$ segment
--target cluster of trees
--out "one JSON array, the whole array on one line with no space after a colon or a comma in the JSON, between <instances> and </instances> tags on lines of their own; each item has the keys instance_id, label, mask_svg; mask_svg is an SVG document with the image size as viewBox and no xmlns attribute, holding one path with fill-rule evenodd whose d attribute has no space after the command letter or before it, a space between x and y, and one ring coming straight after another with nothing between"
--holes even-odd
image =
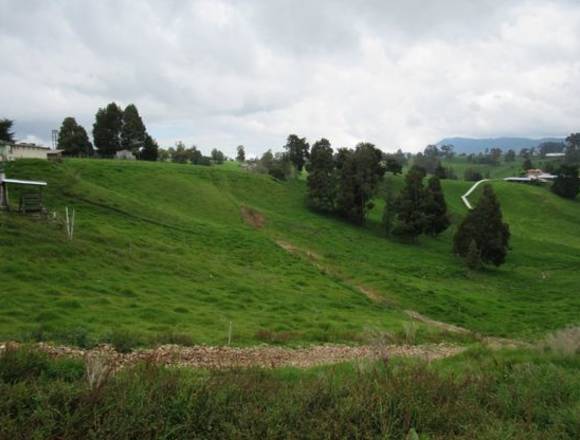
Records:
<instances>
[{"instance_id":1,"label":"cluster of trees","mask_svg":"<svg viewBox=\"0 0 580 440\"><path fill-rule=\"evenodd\" d=\"M64 151L64 155L79 157L89 157L97 153L100 157L109 158L114 157L116 152L122 150L129 150L139 159L153 161L157 160L159 153L159 148L156 142L148 133L136 106L132 104L127 105L124 110L113 102L104 107L98 109L93 126L93 133L94 148L84 127L77 123L74 117L66 117L63 121L59 130L57 147Z\"/></svg>"},{"instance_id":2,"label":"cluster of trees","mask_svg":"<svg viewBox=\"0 0 580 440\"><path fill-rule=\"evenodd\" d=\"M383 213L383 223L386 235L394 235L407 240L415 240L419 235L424 234L431 236L436 236L445 231L451 224L444 195L439 177L433 176L428 179L426 187L423 182L427 174L424 169L414 164L405 176L405 185L395 198L391 189L387 188L385 200L385 207Z\"/></svg>"},{"instance_id":3,"label":"cluster of trees","mask_svg":"<svg viewBox=\"0 0 580 440\"><path fill-rule=\"evenodd\" d=\"M221 164L227 160L227 159L224 153L216 148L212 149L209 156L205 156L199 148L194 145L189 148L187 148L183 142L180 141L176 143L175 147L171 147L166 150L161 150L161 154L158 160L167 161L171 161L177 163L190 163L196 165L201 165L208 166L214 164Z\"/></svg>"}]
</instances>

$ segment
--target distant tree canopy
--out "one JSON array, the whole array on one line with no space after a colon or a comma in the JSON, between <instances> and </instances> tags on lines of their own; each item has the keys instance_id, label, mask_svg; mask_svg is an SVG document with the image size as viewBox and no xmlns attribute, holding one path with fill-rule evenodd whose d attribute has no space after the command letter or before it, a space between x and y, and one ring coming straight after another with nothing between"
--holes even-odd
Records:
<instances>
[{"instance_id":1,"label":"distant tree canopy","mask_svg":"<svg viewBox=\"0 0 580 440\"><path fill-rule=\"evenodd\" d=\"M516 159L516 154L514 150L512 149L511 149L507 151L504 156L504 161L507 162L514 162Z\"/></svg>"},{"instance_id":2,"label":"distant tree canopy","mask_svg":"<svg viewBox=\"0 0 580 440\"><path fill-rule=\"evenodd\" d=\"M385 154L384 156L385 168L387 172L391 172L395 175L402 173L403 163L400 157L396 154Z\"/></svg>"},{"instance_id":3,"label":"distant tree canopy","mask_svg":"<svg viewBox=\"0 0 580 440\"><path fill-rule=\"evenodd\" d=\"M95 117L95 122L93 125L93 134L94 144L101 156L108 158L114 157L116 152L124 149L132 151L137 158L147 160L156 160L153 157L157 158L158 150L157 144L151 136L147 133L146 128L138 111L134 104L129 104L123 111L117 104L113 102L98 110ZM143 153L146 157L141 157Z\"/></svg>"},{"instance_id":4,"label":"distant tree canopy","mask_svg":"<svg viewBox=\"0 0 580 440\"><path fill-rule=\"evenodd\" d=\"M301 172L303 169L309 156L309 145L305 138L299 138L296 134L292 134L288 136L286 145L284 147L288 156L288 160L294 165L298 172Z\"/></svg>"},{"instance_id":5,"label":"distant tree canopy","mask_svg":"<svg viewBox=\"0 0 580 440\"><path fill-rule=\"evenodd\" d=\"M580 133L573 133L566 138L565 161L567 165L580 165Z\"/></svg>"},{"instance_id":6,"label":"distant tree canopy","mask_svg":"<svg viewBox=\"0 0 580 440\"><path fill-rule=\"evenodd\" d=\"M464 172L464 180L467 181L471 181L475 182L483 179L483 177L480 171L474 168L466 168Z\"/></svg>"},{"instance_id":7,"label":"distant tree canopy","mask_svg":"<svg viewBox=\"0 0 580 440\"><path fill-rule=\"evenodd\" d=\"M310 153L310 160L306 167L309 174L307 178L308 192L308 204L312 209L326 212L330 212L334 211L337 190L336 185L336 173L333 155L333 150L328 140L323 138L313 144Z\"/></svg>"},{"instance_id":8,"label":"distant tree canopy","mask_svg":"<svg viewBox=\"0 0 580 440\"><path fill-rule=\"evenodd\" d=\"M414 240L424 231L426 222L424 209L427 195L423 183L425 172L423 168L413 164L405 176L405 184L395 201L396 218L394 227L392 229L393 234L402 238Z\"/></svg>"},{"instance_id":9,"label":"distant tree canopy","mask_svg":"<svg viewBox=\"0 0 580 440\"><path fill-rule=\"evenodd\" d=\"M57 145L58 149L64 150L64 154L70 156L90 156L93 152L93 148L86 131L83 127L76 122L75 118L71 117L67 117L63 121L58 134L58 141Z\"/></svg>"},{"instance_id":10,"label":"distant tree canopy","mask_svg":"<svg viewBox=\"0 0 580 440\"><path fill-rule=\"evenodd\" d=\"M225 160L225 156L223 152L215 148L211 151L210 155L212 160L217 164L222 164Z\"/></svg>"},{"instance_id":11,"label":"distant tree canopy","mask_svg":"<svg viewBox=\"0 0 580 440\"><path fill-rule=\"evenodd\" d=\"M474 209L470 211L460 224L454 237L454 252L466 259L472 259L474 252L478 253L483 263L490 263L498 266L504 263L507 254L510 235L509 226L503 220L500 204L490 184L486 184L483 189L483 193Z\"/></svg>"},{"instance_id":12,"label":"distant tree canopy","mask_svg":"<svg viewBox=\"0 0 580 440\"><path fill-rule=\"evenodd\" d=\"M157 143L150 135L146 134L145 137L143 147L140 154L140 159L148 161L154 161L158 160L159 156L159 147Z\"/></svg>"},{"instance_id":13,"label":"distant tree canopy","mask_svg":"<svg viewBox=\"0 0 580 440\"><path fill-rule=\"evenodd\" d=\"M546 157L546 154L553 153L560 153L564 151L564 145L562 142L546 141L548 142L543 142L538 145L537 149L542 157Z\"/></svg>"},{"instance_id":14,"label":"distant tree canopy","mask_svg":"<svg viewBox=\"0 0 580 440\"><path fill-rule=\"evenodd\" d=\"M431 236L437 236L446 230L451 224L449 217L442 187L441 188L440 180L437 176L433 176L428 181L426 192L424 208L425 222L424 233Z\"/></svg>"},{"instance_id":15,"label":"distant tree canopy","mask_svg":"<svg viewBox=\"0 0 580 440\"><path fill-rule=\"evenodd\" d=\"M246 159L245 150L243 145L239 145L237 148L237 150L236 161L240 162L244 162Z\"/></svg>"},{"instance_id":16,"label":"distant tree canopy","mask_svg":"<svg viewBox=\"0 0 580 440\"><path fill-rule=\"evenodd\" d=\"M123 112L122 119L122 124L120 138L121 149L131 150L137 157L140 151L144 146L147 134L145 126L135 105L129 103Z\"/></svg>"},{"instance_id":17,"label":"distant tree canopy","mask_svg":"<svg viewBox=\"0 0 580 440\"><path fill-rule=\"evenodd\" d=\"M11 130L13 125L13 121L8 119L0 119L0 141L3 141L11 143L15 142L14 138L14 134Z\"/></svg>"},{"instance_id":18,"label":"distant tree canopy","mask_svg":"<svg viewBox=\"0 0 580 440\"><path fill-rule=\"evenodd\" d=\"M529 157L527 157L524 161L522 167L524 171L527 171L534 168L534 165Z\"/></svg>"},{"instance_id":19,"label":"distant tree canopy","mask_svg":"<svg viewBox=\"0 0 580 440\"><path fill-rule=\"evenodd\" d=\"M570 199L575 199L580 190L580 182L579 178L578 167L574 165L569 165L563 164L560 168L558 175L551 188L554 193L562 197Z\"/></svg>"}]
</instances>

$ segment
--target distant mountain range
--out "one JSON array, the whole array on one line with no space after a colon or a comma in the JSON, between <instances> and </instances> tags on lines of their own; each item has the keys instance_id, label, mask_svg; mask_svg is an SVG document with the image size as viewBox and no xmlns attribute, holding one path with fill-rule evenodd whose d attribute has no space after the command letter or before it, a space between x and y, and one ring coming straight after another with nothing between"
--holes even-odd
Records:
<instances>
[{"instance_id":1,"label":"distant mountain range","mask_svg":"<svg viewBox=\"0 0 580 440\"><path fill-rule=\"evenodd\" d=\"M451 137L443 139L436 144L439 145L450 144L455 146L455 152L460 153L478 153L483 151L487 148L498 147L504 150L513 149L517 151L523 148L532 148L543 142L561 142L565 139L552 137L535 139L531 138L515 137L480 138Z\"/></svg>"}]
</instances>

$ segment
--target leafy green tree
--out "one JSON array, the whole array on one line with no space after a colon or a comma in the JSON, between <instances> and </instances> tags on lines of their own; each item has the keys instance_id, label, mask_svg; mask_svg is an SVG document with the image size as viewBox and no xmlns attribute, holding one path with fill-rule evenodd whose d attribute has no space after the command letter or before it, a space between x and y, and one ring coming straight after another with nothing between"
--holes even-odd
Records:
<instances>
[{"instance_id":1,"label":"leafy green tree","mask_svg":"<svg viewBox=\"0 0 580 440\"><path fill-rule=\"evenodd\" d=\"M140 159L148 161L156 161L159 156L159 147L157 143L150 135L146 134L145 137L143 147L140 153Z\"/></svg>"},{"instance_id":2,"label":"leafy green tree","mask_svg":"<svg viewBox=\"0 0 580 440\"><path fill-rule=\"evenodd\" d=\"M464 180L467 181L472 181L474 182L479 181L483 179L481 172L474 168L466 168L464 172Z\"/></svg>"},{"instance_id":3,"label":"leafy green tree","mask_svg":"<svg viewBox=\"0 0 580 440\"><path fill-rule=\"evenodd\" d=\"M512 149L511 149L507 151L504 156L504 161L507 162L514 162L516 158L516 154L514 150Z\"/></svg>"},{"instance_id":4,"label":"leafy green tree","mask_svg":"<svg viewBox=\"0 0 580 440\"><path fill-rule=\"evenodd\" d=\"M284 147L288 155L290 162L294 165L298 172L301 172L309 156L309 144L307 143L305 138L299 138L296 134L292 134L288 136L286 145Z\"/></svg>"},{"instance_id":5,"label":"leafy green tree","mask_svg":"<svg viewBox=\"0 0 580 440\"><path fill-rule=\"evenodd\" d=\"M171 158L172 162L179 163L186 163L191 161L192 157L192 153L191 149L187 149L183 143L180 141L176 143L175 148L170 148L169 151Z\"/></svg>"},{"instance_id":6,"label":"leafy green tree","mask_svg":"<svg viewBox=\"0 0 580 440\"><path fill-rule=\"evenodd\" d=\"M341 165L339 172L337 200L337 208L339 213L353 223L360 225L364 224L368 210L373 208L372 198L379 183L383 178L385 170L382 164L382 152L370 143L359 143L355 149L347 152L339 150Z\"/></svg>"},{"instance_id":7,"label":"leafy green tree","mask_svg":"<svg viewBox=\"0 0 580 440\"><path fill-rule=\"evenodd\" d=\"M384 158L385 164L385 168L387 172L390 172L396 175L400 174L402 171L402 164L396 156L392 154L386 154Z\"/></svg>"},{"instance_id":8,"label":"leafy green tree","mask_svg":"<svg viewBox=\"0 0 580 440\"><path fill-rule=\"evenodd\" d=\"M225 160L225 156L223 152L215 148L211 150L211 158L215 164L222 164Z\"/></svg>"},{"instance_id":9,"label":"leafy green tree","mask_svg":"<svg viewBox=\"0 0 580 440\"><path fill-rule=\"evenodd\" d=\"M11 130L11 129L13 125L13 121L8 119L0 119L0 141L9 142L7 143L12 143L15 141L14 138L14 134Z\"/></svg>"},{"instance_id":10,"label":"leafy green tree","mask_svg":"<svg viewBox=\"0 0 580 440\"><path fill-rule=\"evenodd\" d=\"M431 236L436 236L445 231L450 225L450 221L445 200L443 191L438 177L432 176L428 181L424 206L425 223L424 230L425 233Z\"/></svg>"},{"instance_id":11,"label":"leafy green tree","mask_svg":"<svg viewBox=\"0 0 580 440\"><path fill-rule=\"evenodd\" d=\"M94 144L101 156L106 157L113 157L117 151L121 150L121 130L123 126L123 111L116 103L112 102L105 108L100 108L97 112L93 129L93 134Z\"/></svg>"},{"instance_id":12,"label":"leafy green tree","mask_svg":"<svg viewBox=\"0 0 580 440\"><path fill-rule=\"evenodd\" d=\"M454 237L454 252L464 258L468 255L471 242L474 241L481 254L481 261L484 263L490 263L498 266L504 263L507 255L510 235L509 225L503 222L501 207L490 184L486 184L483 189L483 193L474 209L470 211L460 224Z\"/></svg>"},{"instance_id":13,"label":"leafy green tree","mask_svg":"<svg viewBox=\"0 0 580 440\"><path fill-rule=\"evenodd\" d=\"M387 184L385 193L384 206L382 218L383 226L385 234L387 237L391 235L393 230L397 213L396 202L396 198L390 184Z\"/></svg>"},{"instance_id":14,"label":"leafy green tree","mask_svg":"<svg viewBox=\"0 0 580 440\"><path fill-rule=\"evenodd\" d=\"M239 162L244 162L246 158L245 154L245 150L243 145L239 145L237 148L237 153L236 160Z\"/></svg>"},{"instance_id":15,"label":"leafy green tree","mask_svg":"<svg viewBox=\"0 0 580 440\"><path fill-rule=\"evenodd\" d=\"M397 212L396 222L393 230L393 234L406 239L415 240L424 230L426 222L425 210L424 210L427 194L423 184L423 180L425 176L425 170L414 164L405 176L405 185L397 197L395 204Z\"/></svg>"},{"instance_id":16,"label":"leafy green tree","mask_svg":"<svg viewBox=\"0 0 580 440\"><path fill-rule=\"evenodd\" d=\"M130 150L137 156L138 156L140 149L144 147L145 141L147 135L145 126L135 105L130 103L123 112L122 119L122 126L120 136L120 141L122 149Z\"/></svg>"},{"instance_id":17,"label":"leafy green tree","mask_svg":"<svg viewBox=\"0 0 580 440\"><path fill-rule=\"evenodd\" d=\"M93 153L93 148L85 129L76 122L75 118L71 117L67 117L63 121L58 134L58 144L57 142L58 149L64 150L64 155L75 156L89 156Z\"/></svg>"},{"instance_id":18,"label":"leafy green tree","mask_svg":"<svg viewBox=\"0 0 580 440\"><path fill-rule=\"evenodd\" d=\"M271 150L270 149L263 153L263 154L259 162L259 166L266 172L264 173L268 173L271 168L272 168L274 160L274 156Z\"/></svg>"},{"instance_id":19,"label":"leafy green tree","mask_svg":"<svg viewBox=\"0 0 580 440\"><path fill-rule=\"evenodd\" d=\"M575 199L580 189L580 183L578 170L577 166L563 164L560 168L558 175L551 188L554 193L562 197L570 199Z\"/></svg>"},{"instance_id":20,"label":"leafy green tree","mask_svg":"<svg viewBox=\"0 0 580 440\"><path fill-rule=\"evenodd\" d=\"M189 150L189 159L192 164L197 165L206 165L203 154L194 144Z\"/></svg>"},{"instance_id":21,"label":"leafy green tree","mask_svg":"<svg viewBox=\"0 0 580 440\"><path fill-rule=\"evenodd\" d=\"M308 204L313 209L331 213L335 209L336 189L336 179L335 164L333 156L333 150L328 139L322 139L314 143L310 152L310 160L306 167L309 173L307 178L308 192Z\"/></svg>"},{"instance_id":22,"label":"leafy green tree","mask_svg":"<svg viewBox=\"0 0 580 440\"><path fill-rule=\"evenodd\" d=\"M161 162L166 162L171 160L171 154L173 150L173 148L166 149L162 148L158 148L158 155L157 159Z\"/></svg>"}]
</instances>

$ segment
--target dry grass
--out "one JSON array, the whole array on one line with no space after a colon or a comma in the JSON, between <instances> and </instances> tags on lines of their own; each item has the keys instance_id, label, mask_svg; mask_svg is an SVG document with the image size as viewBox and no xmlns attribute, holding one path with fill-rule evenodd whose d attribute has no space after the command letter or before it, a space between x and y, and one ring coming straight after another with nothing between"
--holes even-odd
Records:
<instances>
[{"instance_id":1,"label":"dry grass","mask_svg":"<svg viewBox=\"0 0 580 440\"><path fill-rule=\"evenodd\" d=\"M539 344L541 349L565 355L571 355L580 354L580 327L569 327L564 329L551 333L543 340Z\"/></svg>"}]
</instances>

